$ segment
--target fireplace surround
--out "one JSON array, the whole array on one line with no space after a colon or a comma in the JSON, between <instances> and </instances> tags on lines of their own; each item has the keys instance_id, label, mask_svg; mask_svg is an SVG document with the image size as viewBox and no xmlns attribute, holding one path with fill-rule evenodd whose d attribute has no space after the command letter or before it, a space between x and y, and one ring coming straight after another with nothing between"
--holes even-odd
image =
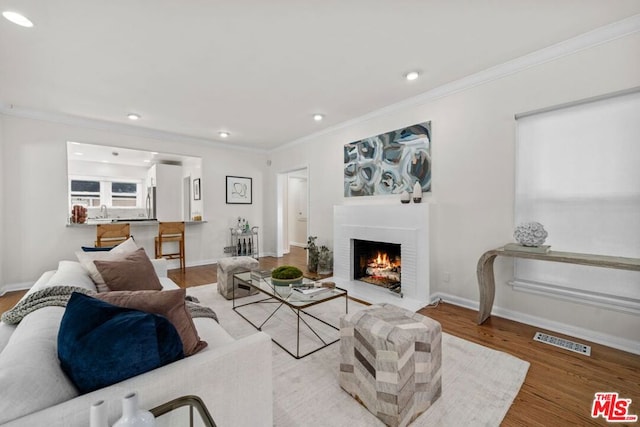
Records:
<instances>
[{"instance_id":1,"label":"fireplace surround","mask_svg":"<svg viewBox=\"0 0 640 427\"><path fill-rule=\"evenodd\" d=\"M414 204L397 204L380 205L343 205L334 207L334 280L339 286L348 290L350 296L372 303L391 303L415 311L430 303L429 269L429 207L428 203ZM401 254L401 275L402 297L385 288L360 281L354 276L354 240L361 240L399 245Z\"/></svg>"}]
</instances>

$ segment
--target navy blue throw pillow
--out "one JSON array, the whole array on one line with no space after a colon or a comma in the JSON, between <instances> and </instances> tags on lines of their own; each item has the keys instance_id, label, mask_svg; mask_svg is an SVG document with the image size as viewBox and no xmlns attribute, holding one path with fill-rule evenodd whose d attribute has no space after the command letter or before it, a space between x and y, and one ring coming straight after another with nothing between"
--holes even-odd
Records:
<instances>
[{"instance_id":1,"label":"navy blue throw pillow","mask_svg":"<svg viewBox=\"0 0 640 427\"><path fill-rule=\"evenodd\" d=\"M93 247L81 246L81 249L85 252L96 252L109 251L115 247L116 246L104 247Z\"/></svg>"},{"instance_id":2,"label":"navy blue throw pillow","mask_svg":"<svg viewBox=\"0 0 640 427\"><path fill-rule=\"evenodd\" d=\"M183 358L183 345L180 337L172 323L163 316L116 306L86 295L74 292L68 302L58 333L58 355L62 368L82 394L99 389L154 369Z\"/></svg>"}]
</instances>

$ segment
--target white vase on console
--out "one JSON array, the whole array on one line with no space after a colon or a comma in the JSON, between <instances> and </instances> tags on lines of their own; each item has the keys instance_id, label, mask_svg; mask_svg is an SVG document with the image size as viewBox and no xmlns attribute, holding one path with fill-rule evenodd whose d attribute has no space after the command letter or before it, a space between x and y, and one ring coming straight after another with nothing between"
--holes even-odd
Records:
<instances>
[{"instance_id":1,"label":"white vase on console","mask_svg":"<svg viewBox=\"0 0 640 427\"><path fill-rule=\"evenodd\" d=\"M117 420L113 427L155 427L156 425L154 416L149 411L138 408L138 396L136 392L133 392L126 395L122 400L122 404L123 410L121 418Z\"/></svg>"}]
</instances>

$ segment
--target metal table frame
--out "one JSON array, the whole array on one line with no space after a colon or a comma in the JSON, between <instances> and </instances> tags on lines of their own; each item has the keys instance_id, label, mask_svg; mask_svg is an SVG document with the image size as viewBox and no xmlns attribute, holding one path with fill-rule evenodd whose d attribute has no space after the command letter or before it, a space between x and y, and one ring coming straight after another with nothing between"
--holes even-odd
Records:
<instances>
[{"instance_id":1,"label":"metal table frame","mask_svg":"<svg viewBox=\"0 0 640 427\"><path fill-rule=\"evenodd\" d=\"M217 427L212 417L204 403L198 396L189 395L187 396L183 396L163 404L151 409L150 412L157 418L163 415L185 406L189 408L189 426L194 427L194 407L198 412L201 420L206 427Z\"/></svg>"},{"instance_id":2,"label":"metal table frame","mask_svg":"<svg viewBox=\"0 0 640 427\"><path fill-rule=\"evenodd\" d=\"M308 316L338 331L341 329L329 323L306 311L309 307L342 297L345 297L345 313L348 313L348 294L347 290L337 287L334 289L344 292L339 294L316 300L305 301L303 305L296 305L292 304L284 298L278 296L275 290L269 292L261 287L253 284L251 279L250 272L246 272L233 275L233 294L232 298L234 311L258 330L262 331L263 326L284 306L288 307L296 316L297 321L296 332L296 350L295 354L272 337L272 341L291 356L297 359L303 358L339 341L340 338L330 341L325 341L301 315ZM253 322L237 309L254 304L275 304L277 306L265 320L259 325ZM304 354L300 355L300 333L301 321L322 343L322 345ZM268 297L238 305L236 304L235 291L237 286L243 287L243 285L256 289Z\"/></svg>"}]
</instances>

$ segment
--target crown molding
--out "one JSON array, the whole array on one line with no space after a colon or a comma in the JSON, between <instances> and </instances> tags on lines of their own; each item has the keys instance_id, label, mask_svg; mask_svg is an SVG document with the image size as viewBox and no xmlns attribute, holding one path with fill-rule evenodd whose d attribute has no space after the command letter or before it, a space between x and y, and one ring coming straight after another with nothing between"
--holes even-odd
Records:
<instances>
[{"instance_id":1,"label":"crown molding","mask_svg":"<svg viewBox=\"0 0 640 427\"><path fill-rule=\"evenodd\" d=\"M269 150L236 145L226 144L212 139L200 138L177 133L164 131L95 119L91 119L60 113L39 110L8 104L0 103L0 114L22 118L32 119L67 125L77 126L97 130L114 132L131 136L137 137L158 139L181 143L190 143L204 145L209 147L233 150L265 153Z\"/></svg>"},{"instance_id":2,"label":"crown molding","mask_svg":"<svg viewBox=\"0 0 640 427\"><path fill-rule=\"evenodd\" d=\"M311 140L317 137L335 132L402 109L425 104L444 97L520 72L529 68L543 64L632 34L640 31L640 13L624 19L598 28L580 35L501 64L432 89L414 97L395 103L354 119L346 121L312 134L300 138L284 144L271 150L271 152L276 152Z\"/></svg>"}]
</instances>

